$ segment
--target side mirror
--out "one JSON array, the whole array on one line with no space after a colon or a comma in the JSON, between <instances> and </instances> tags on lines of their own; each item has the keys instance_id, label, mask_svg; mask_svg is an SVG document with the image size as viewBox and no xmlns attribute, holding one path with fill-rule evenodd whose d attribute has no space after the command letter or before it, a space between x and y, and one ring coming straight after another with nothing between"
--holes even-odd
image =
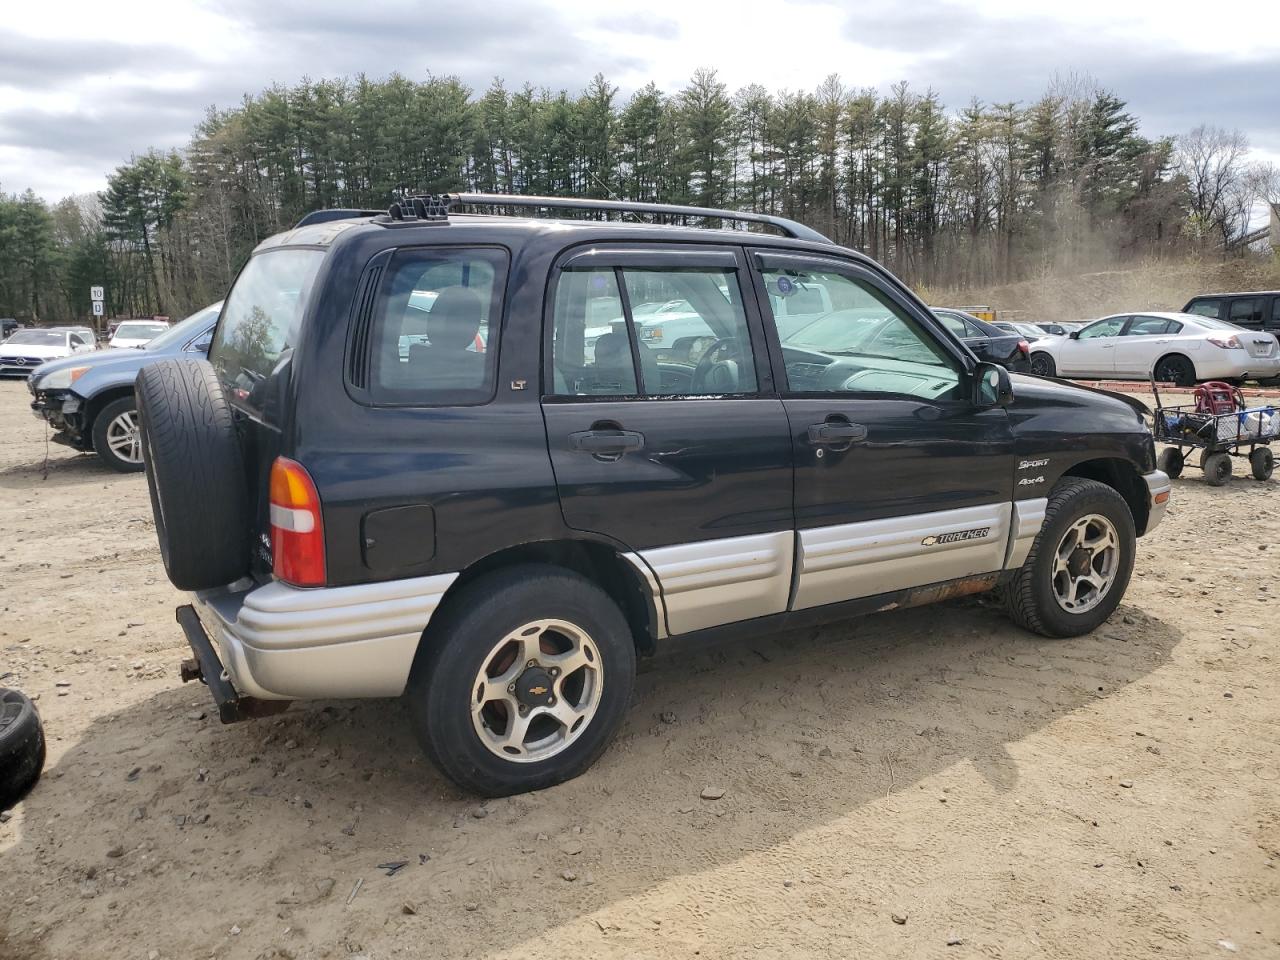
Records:
<instances>
[{"instance_id":1,"label":"side mirror","mask_svg":"<svg viewBox=\"0 0 1280 960\"><path fill-rule=\"evenodd\" d=\"M984 409L994 407L1008 407L1014 400L1011 380L1007 370L1001 365L982 361L973 369L974 387L974 402L977 407Z\"/></svg>"},{"instance_id":2,"label":"side mirror","mask_svg":"<svg viewBox=\"0 0 1280 960\"><path fill-rule=\"evenodd\" d=\"M1074 340L1078 339L1080 331L1077 329L1069 332L1068 337L1069 339Z\"/></svg>"}]
</instances>

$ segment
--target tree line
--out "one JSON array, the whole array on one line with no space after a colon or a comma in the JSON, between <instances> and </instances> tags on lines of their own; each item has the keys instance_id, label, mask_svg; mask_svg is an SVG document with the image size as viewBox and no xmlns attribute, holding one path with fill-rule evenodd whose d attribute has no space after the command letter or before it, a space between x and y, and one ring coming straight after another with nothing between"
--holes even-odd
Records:
<instances>
[{"instance_id":1,"label":"tree line","mask_svg":"<svg viewBox=\"0 0 1280 960\"><path fill-rule=\"evenodd\" d=\"M851 89L833 74L814 91L769 91L756 84L731 92L712 70L700 69L674 94L650 84L625 97L600 74L578 94L494 82L479 96L455 77L308 80L246 96L235 108L209 110L183 150L146 150L115 170L102 194L68 197L51 206L30 192L0 196L0 315L52 320L88 316L90 284L106 286L108 315L179 314L221 297L253 245L317 208L384 208L402 191L444 192L460 190L613 198L752 210L795 218L879 260L911 283L955 289L1207 249L1229 252L1245 234L1258 199L1280 200L1276 170L1250 163L1244 135L1204 125L1179 137L1147 138L1124 100L1085 77L1056 78L1032 104L971 102L950 112L934 91Z\"/></svg>"}]
</instances>

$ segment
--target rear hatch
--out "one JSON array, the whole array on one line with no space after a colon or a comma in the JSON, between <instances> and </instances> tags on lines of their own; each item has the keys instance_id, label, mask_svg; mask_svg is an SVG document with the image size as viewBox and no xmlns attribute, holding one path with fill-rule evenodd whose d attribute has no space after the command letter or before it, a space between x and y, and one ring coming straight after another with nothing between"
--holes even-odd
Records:
<instances>
[{"instance_id":1,"label":"rear hatch","mask_svg":"<svg viewBox=\"0 0 1280 960\"><path fill-rule=\"evenodd\" d=\"M255 252L238 277L226 301L208 354L235 412L253 524L251 570L254 577L263 581L271 577L272 563L269 517L269 480L273 462L282 452L283 441L291 413L288 403L293 354L319 266L324 261L325 251L310 247L273 246Z\"/></svg>"}]
</instances>

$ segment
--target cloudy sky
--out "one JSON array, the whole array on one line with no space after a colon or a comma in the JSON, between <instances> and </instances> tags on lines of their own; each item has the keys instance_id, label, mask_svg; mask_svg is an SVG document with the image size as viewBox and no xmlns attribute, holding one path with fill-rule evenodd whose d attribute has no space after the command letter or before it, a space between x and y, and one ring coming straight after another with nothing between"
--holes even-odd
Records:
<instances>
[{"instance_id":1,"label":"cloudy sky","mask_svg":"<svg viewBox=\"0 0 1280 960\"><path fill-rule=\"evenodd\" d=\"M15 192L31 187L48 199L102 188L108 171L148 146L182 146L209 105L227 106L273 82L291 83L304 76L455 74L480 91L494 78L577 91L599 70L627 94L650 80L676 91L699 65L715 68L731 90L755 81L774 89L810 89L834 71L850 85L885 88L899 80L938 90L953 109L975 96L987 101L1033 100L1055 74L1087 73L1128 100L1148 135L1177 134L1203 122L1245 130L1260 157L1280 162L1280 2L1097 0L1045 3L1038 0L866 0L858 3L803 0L531 0L527 2L431 0L170 0L163 2L10 1L0 19L0 191Z\"/></svg>"}]
</instances>

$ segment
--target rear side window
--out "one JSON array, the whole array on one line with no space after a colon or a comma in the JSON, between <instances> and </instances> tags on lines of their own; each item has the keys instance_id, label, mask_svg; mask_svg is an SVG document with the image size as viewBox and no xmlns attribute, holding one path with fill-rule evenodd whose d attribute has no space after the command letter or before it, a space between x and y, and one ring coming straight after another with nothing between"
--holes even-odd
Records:
<instances>
[{"instance_id":1,"label":"rear side window","mask_svg":"<svg viewBox=\"0 0 1280 960\"><path fill-rule=\"evenodd\" d=\"M507 268L507 253L494 248L432 248L398 250L389 264L376 302L369 341L370 399L377 404L412 405L443 405L487 402L493 396L496 371L496 337Z\"/></svg>"},{"instance_id":2,"label":"rear side window","mask_svg":"<svg viewBox=\"0 0 1280 960\"><path fill-rule=\"evenodd\" d=\"M1162 318L1142 317L1136 317L1126 332L1126 336L1137 336L1160 335L1169 332L1171 321Z\"/></svg>"},{"instance_id":3,"label":"rear side window","mask_svg":"<svg viewBox=\"0 0 1280 960\"><path fill-rule=\"evenodd\" d=\"M696 268L604 267L570 269L563 270L556 285L553 315L553 396L687 396L752 394L757 388L750 340L736 269Z\"/></svg>"},{"instance_id":4,"label":"rear side window","mask_svg":"<svg viewBox=\"0 0 1280 960\"><path fill-rule=\"evenodd\" d=\"M1237 299L1230 302L1229 312L1227 320L1232 323L1247 326L1259 326L1262 321L1262 302L1260 298L1248 298L1246 299Z\"/></svg>"},{"instance_id":5,"label":"rear side window","mask_svg":"<svg viewBox=\"0 0 1280 960\"><path fill-rule=\"evenodd\" d=\"M246 395L252 392L255 385L270 376L283 355L295 345L300 322L324 252L310 249L277 249L254 255L240 273L228 298L210 350L210 358L224 383Z\"/></svg>"}]
</instances>

